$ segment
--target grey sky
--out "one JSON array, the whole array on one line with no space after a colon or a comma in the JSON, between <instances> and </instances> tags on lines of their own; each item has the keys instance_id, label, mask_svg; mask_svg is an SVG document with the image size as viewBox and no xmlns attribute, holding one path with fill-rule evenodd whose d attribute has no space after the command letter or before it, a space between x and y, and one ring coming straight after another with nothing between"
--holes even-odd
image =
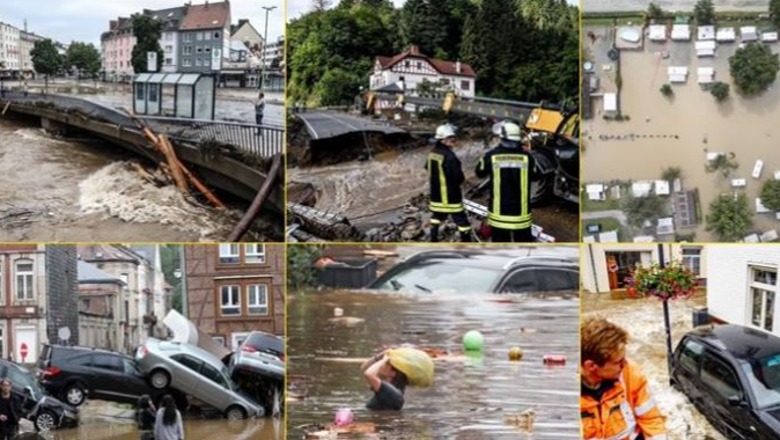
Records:
<instances>
[{"instance_id":1,"label":"grey sky","mask_svg":"<svg viewBox=\"0 0 780 440\"><path fill-rule=\"evenodd\" d=\"M72 40L93 43L100 48L100 34L107 30L109 21L119 16L129 16L144 9L160 9L183 6L186 0L25 0L17 1L2 0L0 11L0 21L8 23L22 29L25 17L28 24L28 31L69 44ZM278 6L268 14L268 40L273 41L284 33L284 0L231 0L231 17L234 24L241 18L248 18L260 34L264 34L265 14L262 6ZM203 4L206 0L192 0L192 4Z\"/></svg>"},{"instance_id":2,"label":"grey sky","mask_svg":"<svg viewBox=\"0 0 780 440\"><path fill-rule=\"evenodd\" d=\"M312 0L287 0L287 20L296 18L311 10L313 5ZM392 1L396 7L401 7L406 0L392 0ZM566 0L568 4L579 5L579 0ZM339 0L331 0L334 5L338 4Z\"/></svg>"}]
</instances>

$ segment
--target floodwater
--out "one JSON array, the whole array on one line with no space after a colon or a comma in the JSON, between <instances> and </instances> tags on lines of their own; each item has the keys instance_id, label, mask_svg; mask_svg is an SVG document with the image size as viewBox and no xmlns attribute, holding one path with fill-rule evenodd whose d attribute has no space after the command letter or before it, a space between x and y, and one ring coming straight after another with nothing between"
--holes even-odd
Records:
<instances>
[{"instance_id":1,"label":"floodwater","mask_svg":"<svg viewBox=\"0 0 780 440\"><path fill-rule=\"evenodd\" d=\"M36 126L0 118L0 222L0 241L149 241L172 242L218 240L227 235L236 220L227 220L225 215L205 207L195 206L187 202L174 186L159 188L143 180L127 163L132 158L104 140L83 142L55 139Z\"/></svg>"},{"instance_id":2,"label":"floodwater","mask_svg":"<svg viewBox=\"0 0 780 440\"><path fill-rule=\"evenodd\" d=\"M477 440L526 439L577 439L580 435L578 409L579 384L577 375L579 299L544 299L516 296L501 296L502 303L494 296L403 296L365 292L327 291L295 295L288 304L288 384L300 398L288 400L287 410L290 439L300 439L316 425L331 423L337 408L351 408L360 427L375 426L378 432L374 434L357 434L354 438L391 439L439 439L444 438ZM383 348L407 343L444 350L453 356L435 359L435 383L430 389L407 388L405 406L401 412L370 412L364 408L371 393L360 372L360 363ZM464 356L461 347L462 336L469 330L480 330L486 339L483 356ZM531 433L511 419L528 409L536 413ZM547 354L562 354L568 359L566 366L543 366L542 357ZM520 346L525 354L520 362L508 361L508 349L513 346ZM335 306L342 308L347 319L333 320Z\"/></svg>"},{"instance_id":3,"label":"floodwater","mask_svg":"<svg viewBox=\"0 0 780 440\"><path fill-rule=\"evenodd\" d=\"M665 335L662 303L656 299L626 300L610 299L609 294L582 294L582 316L601 315L628 330L631 338L628 347L628 358L640 364L647 377L652 391L661 411L667 418L668 436L670 440L725 440L696 409L687 399L685 395L673 389L669 384L665 340ZM669 303L670 319L672 326L672 350L687 331L692 330L692 313L694 308L706 306L706 295L698 292L694 297L683 301L673 301Z\"/></svg>"},{"instance_id":4,"label":"floodwater","mask_svg":"<svg viewBox=\"0 0 780 440\"><path fill-rule=\"evenodd\" d=\"M643 0L583 0L581 2L583 13L592 12L631 11L646 11L648 6L648 2ZM714 0L713 3L717 11L766 11L768 7L768 1L764 0ZM692 11L697 0L659 0L654 2L666 11Z\"/></svg>"},{"instance_id":5,"label":"floodwater","mask_svg":"<svg viewBox=\"0 0 780 440\"><path fill-rule=\"evenodd\" d=\"M703 213L700 225L695 229L696 241L707 242L715 238L705 230L704 218L709 210L709 205L720 193L731 193L730 180L738 178L747 179L746 193L751 211L755 212L754 200L758 195L762 184L780 169L780 157L776 154L777 134L772 128L780 114L780 86L776 83L762 95L752 98L744 98L737 94L729 74L728 59L737 48L737 44L719 44L715 58L697 59L692 42L670 42L659 44L647 41L643 51L621 51L621 64L623 85L620 103L623 115L630 115L630 122L605 121L600 114L594 113L594 119L585 121L583 139L586 145L583 161L583 174L587 182L607 182L613 180L659 180L663 169L672 166L681 167L683 189L698 188ZM614 91L614 83L608 79L614 72L605 73L602 68L606 61L604 46L608 45L607 27L584 28L584 36L590 31L600 37L594 46L588 37L584 41L586 50L593 60L605 86L599 91ZM729 83L731 87L730 99L720 104L697 84L696 67L715 67L715 80ZM705 172L706 152L734 153L739 166L727 179L720 173ZM666 67L671 66L689 66L688 83L673 86L674 96L671 100L663 96L658 89L667 81ZM778 226L773 213L755 214L753 232L763 233ZM656 136L618 140L600 140L599 135L631 135ZM750 176L757 159L764 160L764 168L759 180ZM603 105L600 99L595 99L594 108L599 112ZM772 51L780 54L780 44L771 44ZM664 60L657 54L668 50L670 57Z\"/></svg>"},{"instance_id":6,"label":"floodwater","mask_svg":"<svg viewBox=\"0 0 780 440\"><path fill-rule=\"evenodd\" d=\"M315 209L343 214L358 228L369 229L387 220L382 214L402 208L411 198L428 192L428 179L425 165L431 146L405 151L392 150L375 155L372 160L346 162L334 165L301 168L295 167L288 169L290 182L310 183L316 187L318 197ZM533 208L534 222L542 227L559 242L574 242L578 240L578 213L556 201L545 206ZM478 161L487 150L482 142L462 142L454 151L460 160L467 182L477 182L474 171Z\"/></svg>"}]
</instances>

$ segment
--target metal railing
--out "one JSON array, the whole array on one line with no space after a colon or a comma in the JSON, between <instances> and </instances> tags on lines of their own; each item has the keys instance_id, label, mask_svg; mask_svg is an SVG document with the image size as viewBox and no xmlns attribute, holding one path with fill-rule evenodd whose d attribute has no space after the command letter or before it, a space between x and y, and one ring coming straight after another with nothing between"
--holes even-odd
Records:
<instances>
[{"instance_id":1,"label":"metal railing","mask_svg":"<svg viewBox=\"0 0 780 440\"><path fill-rule=\"evenodd\" d=\"M145 116L138 115L139 119L146 121L155 132L166 133L169 137L193 142L202 142L213 141L238 147L247 152L266 158L283 153L284 130L280 128L250 124L196 119L187 119L167 117Z\"/></svg>"}]
</instances>

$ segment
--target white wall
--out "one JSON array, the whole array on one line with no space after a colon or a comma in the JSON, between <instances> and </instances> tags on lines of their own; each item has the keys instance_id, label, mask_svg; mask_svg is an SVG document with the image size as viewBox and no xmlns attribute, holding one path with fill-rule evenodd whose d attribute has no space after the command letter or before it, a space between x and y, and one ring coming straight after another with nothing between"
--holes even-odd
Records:
<instances>
[{"instance_id":1,"label":"white wall","mask_svg":"<svg viewBox=\"0 0 780 440\"><path fill-rule=\"evenodd\" d=\"M709 255L708 260L708 279L707 302L709 314L719 319L736 324L751 326L750 313L752 307L750 303L749 276L749 266L753 265L774 268L780 268L780 247L776 246L750 245L709 245L707 251ZM773 333L780 334L780 324L778 320L780 316L780 301L776 301L774 309L774 324Z\"/></svg>"}]
</instances>

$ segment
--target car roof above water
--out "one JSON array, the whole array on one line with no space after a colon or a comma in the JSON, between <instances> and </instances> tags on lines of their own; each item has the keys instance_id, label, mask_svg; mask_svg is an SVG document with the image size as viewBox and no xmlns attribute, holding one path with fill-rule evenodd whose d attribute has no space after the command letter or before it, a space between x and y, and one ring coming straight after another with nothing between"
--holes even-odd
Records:
<instances>
[{"instance_id":1,"label":"car roof above water","mask_svg":"<svg viewBox=\"0 0 780 440\"><path fill-rule=\"evenodd\" d=\"M410 264L423 261L436 260L446 260L453 264L462 264L467 266L498 270L505 270L511 267L527 264L558 265L562 264L576 264L579 257L579 250L575 247L541 246L524 246L526 247L502 248L492 248L488 250L472 249L428 250L417 253L409 257L400 264Z\"/></svg>"},{"instance_id":2,"label":"car roof above water","mask_svg":"<svg viewBox=\"0 0 780 440\"><path fill-rule=\"evenodd\" d=\"M705 326L694 329L689 334L694 335L706 341L711 345L723 351L727 352L736 359L749 360L762 359L780 353L780 337L761 330L732 324L723 325Z\"/></svg>"},{"instance_id":3,"label":"car roof above water","mask_svg":"<svg viewBox=\"0 0 780 440\"><path fill-rule=\"evenodd\" d=\"M191 355L201 360L210 364L218 369L221 369L226 366L216 357L213 354L194 345L172 341L165 341L154 338L147 338L146 345L155 347L162 352L176 352L174 354L182 353Z\"/></svg>"}]
</instances>

